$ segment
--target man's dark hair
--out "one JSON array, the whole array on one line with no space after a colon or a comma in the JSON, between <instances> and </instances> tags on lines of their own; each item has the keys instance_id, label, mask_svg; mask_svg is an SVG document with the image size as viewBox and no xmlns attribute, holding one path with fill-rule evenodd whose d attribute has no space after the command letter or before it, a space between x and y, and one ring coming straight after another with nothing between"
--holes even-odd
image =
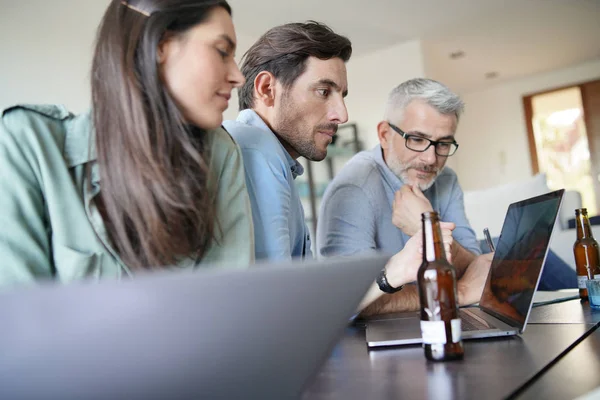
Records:
<instances>
[{"instance_id":1,"label":"man's dark hair","mask_svg":"<svg viewBox=\"0 0 600 400\"><path fill-rule=\"evenodd\" d=\"M246 80L245 84L239 89L239 105L240 111L245 109L252 108L254 103L254 81L259 72L266 71L271 72L284 88L289 88L305 70L307 59L312 56L322 60L326 60L337 57L346 62L350 59L352 52L352 47L349 39L336 33L326 25L315 21L308 21L304 23L291 23L275 27L266 32L243 56L241 70Z\"/></svg>"}]
</instances>

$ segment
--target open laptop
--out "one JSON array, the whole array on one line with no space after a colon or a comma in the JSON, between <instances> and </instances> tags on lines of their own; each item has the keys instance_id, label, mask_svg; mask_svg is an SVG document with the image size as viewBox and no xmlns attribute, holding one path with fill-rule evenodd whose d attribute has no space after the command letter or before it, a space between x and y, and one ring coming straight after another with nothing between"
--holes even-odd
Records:
<instances>
[{"instance_id":1,"label":"open laptop","mask_svg":"<svg viewBox=\"0 0 600 400\"><path fill-rule=\"evenodd\" d=\"M362 258L329 259L323 262L289 263L238 269L151 274L123 282L80 283L67 286L43 286L0 294L0 399L136 399L299 398L304 387L328 356L363 296L389 258L384 255Z\"/></svg>"},{"instance_id":2,"label":"open laptop","mask_svg":"<svg viewBox=\"0 0 600 400\"><path fill-rule=\"evenodd\" d=\"M511 204L508 209L484 289L478 307L461 308L460 313L462 321L462 339L469 339L513 335L524 332L548 250L548 247L561 203L564 190L559 190ZM419 314L412 312L385 315L367 320L366 340L369 347L378 347L422 343Z\"/></svg>"}]
</instances>

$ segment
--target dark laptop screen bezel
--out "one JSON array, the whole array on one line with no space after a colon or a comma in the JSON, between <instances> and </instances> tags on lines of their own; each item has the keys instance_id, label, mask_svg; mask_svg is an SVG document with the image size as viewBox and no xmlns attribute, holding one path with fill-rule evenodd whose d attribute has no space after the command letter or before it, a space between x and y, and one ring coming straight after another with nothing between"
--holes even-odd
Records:
<instances>
[{"instance_id":1,"label":"dark laptop screen bezel","mask_svg":"<svg viewBox=\"0 0 600 400\"><path fill-rule=\"evenodd\" d=\"M564 189L551 192L515 203L512 203L509 207L506 214L503 226L498 242L498 247L503 245L503 237L506 233L505 228L507 225L507 219L511 211L531 205L545 202L558 200L556 205L555 214L542 261L536 282L535 282L525 317L522 321L517 320L499 310L486 305L485 299L487 293L491 292L490 281L492 279L493 269L498 267L502 261L495 253L481 298L479 305L481 309L508 324L519 329L519 333L523 333L525 327L530 314L533 302L533 297L538 287L548 253L550 243L554 227L561 207Z\"/></svg>"}]
</instances>

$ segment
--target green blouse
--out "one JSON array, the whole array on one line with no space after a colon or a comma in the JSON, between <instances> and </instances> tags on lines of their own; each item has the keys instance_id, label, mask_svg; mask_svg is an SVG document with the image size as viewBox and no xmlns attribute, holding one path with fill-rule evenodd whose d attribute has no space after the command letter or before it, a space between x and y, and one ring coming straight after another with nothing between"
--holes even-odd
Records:
<instances>
[{"instance_id":1,"label":"green blouse","mask_svg":"<svg viewBox=\"0 0 600 400\"><path fill-rule=\"evenodd\" d=\"M93 199L100 191L100 180L94 145L91 113L74 116L61 106L20 105L5 110L0 121L0 287L53 279L64 283L85 278L99 279L108 278L119 279L133 274L121 260L109 242L103 221ZM211 245L201 260L183 259L176 267L192 268L205 265L239 268L248 267L254 260L253 226L240 149L223 128L209 132L209 145L211 149L210 170L218 181L217 214L221 235L218 241ZM88 164L92 173L86 173Z\"/></svg>"}]
</instances>

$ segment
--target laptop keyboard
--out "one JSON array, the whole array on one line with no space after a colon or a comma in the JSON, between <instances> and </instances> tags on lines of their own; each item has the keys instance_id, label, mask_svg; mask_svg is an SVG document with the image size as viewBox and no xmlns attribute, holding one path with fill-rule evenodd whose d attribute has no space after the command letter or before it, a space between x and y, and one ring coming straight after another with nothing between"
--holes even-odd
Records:
<instances>
[{"instance_id":1,"label":"laptop keyboard","mask_svg":"<svg viewBox=\"0 0 600 400\"><path fill-rule=\"evenodd\" d=\"M462 321L462 331L469 331L486 330L491 328L488 324L482 322L478 319L469 313L460 311L460 317Z\"/></svg>"}]
</instances>

